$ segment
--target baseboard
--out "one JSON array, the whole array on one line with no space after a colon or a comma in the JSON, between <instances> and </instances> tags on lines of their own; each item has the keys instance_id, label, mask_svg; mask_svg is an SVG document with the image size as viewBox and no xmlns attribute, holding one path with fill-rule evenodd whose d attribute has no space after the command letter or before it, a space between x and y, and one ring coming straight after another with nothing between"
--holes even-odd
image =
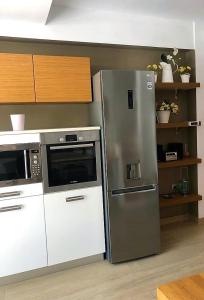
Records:
<instances>
[{"instance_id":1,"label":"baseboard","mask_svg":"<svg viewBox=\"0 0 204 300\"><path fill-rule=\"evenodd\" d=\"M56 265L30 271L13 275L8 276L0 278L0 286L11 284L41 276L46 275L57 272L76 267L93 263L104 260L104 255L102 254L92 256L67 262Z\"/></svg>"},{"instance_id":2,"label":"baseboard","mask_svg":"<svg viewBox=\"0 0 204 300\"><path fill-rule=\"evenodd\" d=\"M198 218L197 222L199 223L197 224L204 224L204 218Z\"/></svg>"},{"instance_id":3,"label":"baseboard","mask_svg":"<svg viewBox=\"0 0 204 300\"><path fill-rule=\"evenodd\" d=\"M168 225L166 224L178 223L186 221L189 221L190 219L189 214L183 214L185 215L180 215L166 218L162 218L160 221L161 226Z\"/></svg>"}]
</instances>

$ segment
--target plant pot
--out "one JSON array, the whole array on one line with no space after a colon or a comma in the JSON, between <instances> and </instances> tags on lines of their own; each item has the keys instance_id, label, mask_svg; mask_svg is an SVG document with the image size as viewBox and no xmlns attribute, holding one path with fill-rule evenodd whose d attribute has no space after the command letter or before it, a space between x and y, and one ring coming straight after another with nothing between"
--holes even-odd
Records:
<instances>
[{"instance_id":1,"label":"plant pot","mask_svg":"<svg viewBox=\"0 0 204 300\"><path fill-rule=\"evenodd\" d=\"M168 82L174 82L173 77L172 69L171 64L163 64L162 67L162 81L163 83Z\"/></svg>"},{"instance_id":2,"label":"plant pot","mask_svg":"<svg viewBox=\"0 0 204 300\"><path fill-rule=\"evenodd\" d=\"M190 79L190 74L182 74L180 75L182 83L189 83Z\"/></svg>"},{"instance_id":3,"label":"plant pot","mask_svg":"<svg viewBox=\"0 0 204 300\"><path fill-rule=\"evenodd\" d=\"M12 125L13 131L22 130L24 130L25 119L25 115L23 114L13 114L11 115L10 116Z\"/></svg>"},{"instance_id":4,"label":"plant pot","mask_svg":"<svg viewBox=\"0 0 204 300\"><path fill-rule=\"evenodd\" d=\"M169 121L170 115L170 111L168 110L164 110L166 111L157 111L157 118L159 123L168 123Z\"/></svg>"}]
</instances>

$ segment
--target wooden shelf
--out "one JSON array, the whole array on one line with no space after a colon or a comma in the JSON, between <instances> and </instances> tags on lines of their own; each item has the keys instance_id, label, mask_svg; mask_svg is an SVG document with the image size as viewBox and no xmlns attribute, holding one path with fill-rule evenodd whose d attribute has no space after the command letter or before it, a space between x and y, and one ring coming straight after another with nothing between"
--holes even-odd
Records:
<instances>
[{"instance_id":1,"label":"wooden shelf","mask_svg":"<svg viewBox=\"0 0 204 300\"><path fill-rule=\"evenodd\" d=\"M165 83L159 82L155 84L155 88L159 90L189 90L194 89L198 87L200 87L200 83L193 82L187 83L176 82L172 83Z\"/></svg>"},{"instance_id":2,"label":"wooden shelf","mask_svg":"<svg viewBox=\"0 0 204 300\"><path fill-rule=\"evenodd\" d=\"M189 127L188 122L189 121L184 121L182 122L163 123L157 123L156 126L157 129L161 129L176 128L185 128Z\"/></svg>"},{"instance_id":3,"label":"wooden shelf","mask_svg":"<svg viewBox=\"0 0 204 300\"><path fill-rule=\"evenodd\" d=\"M183 196L181 195L177 195L173 198L169 199L165 199L161 197L160 198L160 207L164 207L175 206L184 204L197 202L203 199L201 195L191 194L189 195Z\"/></svg>"},{"instance_id":4,"label":"wooden shelf","mask_svg":"<svg viewBox=\"0 0 204 300\"><path fill-rule=\"evenodd\" d=\"M185 158L181 160L165 162L158 162L158 168L161 169L168 168L172 168L186 166L195 165L199 163L201 163L202 160L200 158L196 158L190 157L189 158Z\"/></svg>"}]
</instances>

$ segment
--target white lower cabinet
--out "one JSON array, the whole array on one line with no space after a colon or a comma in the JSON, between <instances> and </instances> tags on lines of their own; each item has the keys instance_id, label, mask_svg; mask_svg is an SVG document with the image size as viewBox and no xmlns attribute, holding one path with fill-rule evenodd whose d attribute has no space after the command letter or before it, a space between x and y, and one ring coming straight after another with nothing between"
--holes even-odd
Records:
<instances>
[{"instance_id":1,"label":"white lower cabinet","mask_svg":"<svg viewBox=\"0 0 204 300\"><path fill-rule=\"evenodd\" d=\"M106 252L105 251L104 225L102 192L102 186L94 187L70 191L47 194L44 197L45 213L47 237L48 261L48 265L52 265L90 256Z\"/></svg>"},{"instance_id":2,"label":"white lower cabinet","mask_svg":"<svg viewBox=\"0 0 204 300\"><path fill-rule=\"evenodd\" d=\"M46 240L44 215L43 196L39 195L40 196L34 196L22 198L5 200L0 200L0 277L1 277L27 271L46 266L47 264Z\"/></svg>"}]
</instances>

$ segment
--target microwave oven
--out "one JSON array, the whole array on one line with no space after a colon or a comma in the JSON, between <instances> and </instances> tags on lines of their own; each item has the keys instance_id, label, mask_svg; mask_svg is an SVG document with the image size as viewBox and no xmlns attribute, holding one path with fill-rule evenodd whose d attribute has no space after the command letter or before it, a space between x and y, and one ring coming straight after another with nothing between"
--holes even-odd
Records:
<instances>
[{"instance_id":1,"label":"microwave oven","mask_svg":"<svg viewBox=\"0 0 204 300\"><path fill-rule=\"evenodd\" d=\"M20 185L25 184L41 182L42 181L41 162L41 152L39 143L21 143L23 144L18 144L0 145L0 187Z\"/></svg>"}]
</instances>

